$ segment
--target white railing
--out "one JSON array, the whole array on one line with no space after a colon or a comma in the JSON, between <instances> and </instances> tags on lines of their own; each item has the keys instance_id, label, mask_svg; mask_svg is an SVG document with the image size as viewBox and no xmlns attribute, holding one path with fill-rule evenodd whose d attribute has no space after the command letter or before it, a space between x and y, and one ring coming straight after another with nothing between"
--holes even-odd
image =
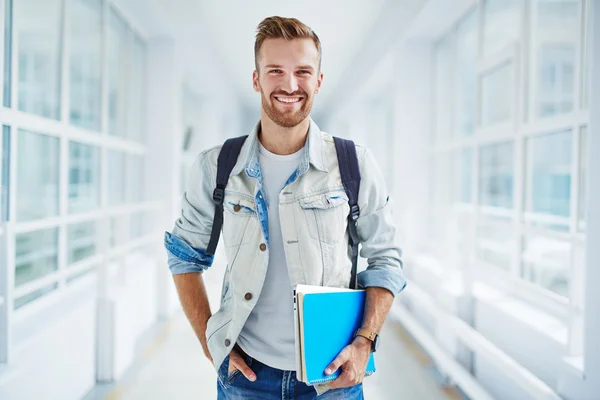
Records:
<instances>
[{"instance_id":1,"label":"white railing","mask_svg":"<svg viewBox=\"0 0 600 400\"><path fill-rule=\"evenodd\" d=\"M460 338L462 343L481 357L495 364L505 374L508 379L516 384L534 399L539 400L561 400L561 398L553 389L524 367L489 341L483 335L459 318L448 313L436 305L432 297L410 280L403 295L408 297L420 310L424 310L440 324L447 332ZM457 362L452 355L445 351L401 303L396 303L390 312L391 316L397 318L428 353L445 373L450 376L467 395L474 400L481 400L494 399L481 386L472 375Z\"/></svg>"}]
</instances>

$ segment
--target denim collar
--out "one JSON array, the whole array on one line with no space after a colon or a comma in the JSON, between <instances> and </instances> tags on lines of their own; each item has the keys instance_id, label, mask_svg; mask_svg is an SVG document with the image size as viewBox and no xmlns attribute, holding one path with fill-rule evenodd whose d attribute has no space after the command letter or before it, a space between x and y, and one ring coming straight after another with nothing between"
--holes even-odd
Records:
<instances>
[{"instance_id":1,"label":"denim collar","mask_svg":"<svg viewBox=\"0 0 600 400\"><path fill-rule=\"evenodd\" d=\"M259 169L258 154L258 133L262 123L259 121L254 128L245 141L240 152L237 162L232 171L231 176L237 175L244 169L249 177L258 177L260 173ZM298 171L300 175L306 172L311 164L318 170L324 172L329 172L324 164L323 147L321 132L319 128L314 121L310 117L310 124L307 139L307 145L308 151L303 152L305 155L299 167Z\"/></svg>"}]
</instances>

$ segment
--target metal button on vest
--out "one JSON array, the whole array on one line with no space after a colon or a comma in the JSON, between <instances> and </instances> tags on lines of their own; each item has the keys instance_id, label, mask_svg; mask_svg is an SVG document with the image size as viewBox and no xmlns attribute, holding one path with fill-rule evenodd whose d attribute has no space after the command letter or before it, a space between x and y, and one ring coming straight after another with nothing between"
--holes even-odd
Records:
<instances>
[{"instance_id":1,"label":"metal button on vest","mask_svg":"<svg viewBox=\"0 0 600 400\"><path fill-rule=\"evenodd\" d=\"M229 347L231 343L229 339L226 339L224 342L224 343L226 347Z\"/></svg>"},{"instance_id":2,"label":"metal button on vest","mask_svg":"<svg viewBox=\"0 0 600 400\"><path fill-rule=\"evenodd\" d=\"M260 245L260 249L261 251L265 251L267 247L265 243L261 243Z\"/></svg>"},{"instance_id":3,"label":"metal button on vest","mask_svg":"<svg viewBox=\"0 0 600 400\"><path fill-rule=\"evenodd\" d=\"M252 294L248 292L249 293L246 293L244 297L247 301L251 300L253 296L252 295Z\"/></svg>"},{"instance_id":4,"label":"metal button on vest","mask_svg":"<svg viewBox=\"0 0 600 400\"><path fill-rule=\"evenodd\" d=\"M235 212L239 212L241 208L242 207L238 204L235 204L233 208Z\"/></svg>"}]
</instances>

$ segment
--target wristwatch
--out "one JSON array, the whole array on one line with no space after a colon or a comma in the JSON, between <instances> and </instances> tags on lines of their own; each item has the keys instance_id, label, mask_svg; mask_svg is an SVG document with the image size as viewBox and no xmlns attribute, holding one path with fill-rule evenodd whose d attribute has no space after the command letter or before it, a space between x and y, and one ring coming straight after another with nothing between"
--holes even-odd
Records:
<instances>
[{"instance_id":1,"label":"wristwatch","mask_svg":"<svg viewBox=\"0 0 600 400\"><path fill-rule=\"evenodd\" d=\"M359 328L355 333L355 337L360 336L364 337L370 341L371 341L371 350L372 352L376 352L376 351L379 346L379 336L377 333L369 331L368 329Z\"/></svg>"}]
</instances>

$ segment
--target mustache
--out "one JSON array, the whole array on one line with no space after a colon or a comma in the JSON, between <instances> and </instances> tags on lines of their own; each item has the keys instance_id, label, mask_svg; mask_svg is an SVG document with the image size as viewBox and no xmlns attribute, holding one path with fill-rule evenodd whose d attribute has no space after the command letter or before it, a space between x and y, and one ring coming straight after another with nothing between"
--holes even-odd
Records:
<instances>
[{"instance_id":1,"label":"mustache","mask_svg":"<svg viewBox=\"0 0 600 400\"><path fill-rule=\"evenodd\" d=\"M286 96L300 96L307 97L306 92L302 91L298 91L291 93L292 94L282 91L278 92L276 92L272 93L272 96L279 96L277 95Z\"/></svg>"}]
</instances>

